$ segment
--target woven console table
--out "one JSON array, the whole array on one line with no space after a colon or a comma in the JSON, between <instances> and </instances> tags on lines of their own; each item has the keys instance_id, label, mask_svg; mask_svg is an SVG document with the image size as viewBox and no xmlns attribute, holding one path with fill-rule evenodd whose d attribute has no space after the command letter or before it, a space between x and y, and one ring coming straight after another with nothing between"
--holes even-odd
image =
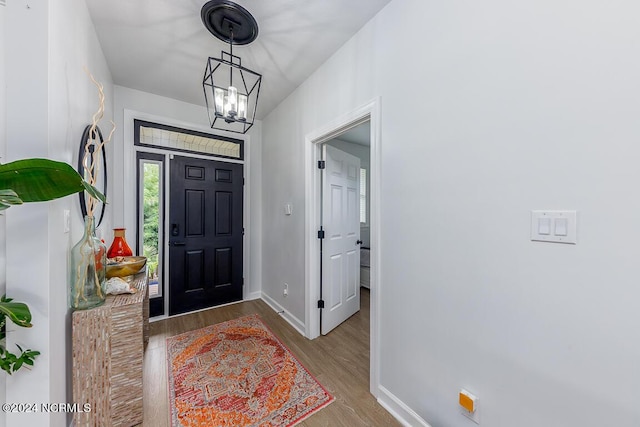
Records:
<instances>
[{"instance_id":1,"label":"woven console table","mask_svg":"<svg viewBox=\"0 0 640 427\"><path fill-rule=\"evenodd\" d=\"M80 405L91 404L91 411L74 413L75 427L96 426L120 426L127 427L141 424L143 417L143 365L144 349L148 340L148 326L149 311L147 277L145 271L134 276L132 284L138 289L138 293L109 296L102 306L87 310L73 311L72 320L73 370L73 400Z\"/></svg>"}]
</instances>

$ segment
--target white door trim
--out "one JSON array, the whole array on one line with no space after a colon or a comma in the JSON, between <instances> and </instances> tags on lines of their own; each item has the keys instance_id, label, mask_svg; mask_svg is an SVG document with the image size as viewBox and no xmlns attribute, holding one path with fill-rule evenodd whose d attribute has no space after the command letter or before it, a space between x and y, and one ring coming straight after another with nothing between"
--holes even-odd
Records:
<instances>
[{"instance_id":1,"label":"white door trim","mask_svg":"<svg viewBox=\"0 0 640 427\"><path fill-rule=\"evenodd\" d=\"M371 206L370 221L371 231L370 244L371 248L370 333L370 391L377 399L379 386L380 357L379 338L380 322L379 315L381 282L380 209L381 160L381 101L379 97L307 134L305 138L305 274L306 292L305 333L307 338L314 339L320 335L320 324L317 305L320 294L320 253L317 235L320 225L320 175L317 164L320 159L320 148L321 144L366 121L370 121L370 154Z\"/></svg>"},{"instance_id":2,"label":"white door trim","mask_svg":"<svg viewBox=\"0 0 640 427\"><path fill-rule=\"evenodd\" d=\"M255 278L250 268L251 264L251 247L252 225L250 220L251 204L251 166L252 162L250 149L251 139L250 135L214 130L202 125L130 109L122 108L122 132L123 144L114 146L114 150L122 150L121 152L114 151L113 158L110 168L120 160L122 165L122 183L114 183L115 190L110 190L117 193L118 187L122 188L122 201L114 197L113 204L113 224L123 224L126 229L136 232L138 225L136 214L136 187L124 183L136 182L136 170L137 166L136 153L140 151L165 155L165 200L164 225L166 231L169 226L169 216L170 200L168 189L170 171L169 156L173 154L188 157L200 158L219 161L244 164L243 170L245 182L243 193L243 224L245 232L243 239L243 301L255 299L256 295L252 295L247 292ZM135 146L134 125L135 119L207 133L214 134L244 141L244 160L239 160L189 153L177 152L161 148ZM165 297L165 311L163 316L157 316L155 320L169 318L168 293ZM169 261L166 255L164 262L164 272L166 281L169 276ZM166 238L163 244L164 253L168 255L168 233L164 233Z\"/></svg>"}]
</instances>

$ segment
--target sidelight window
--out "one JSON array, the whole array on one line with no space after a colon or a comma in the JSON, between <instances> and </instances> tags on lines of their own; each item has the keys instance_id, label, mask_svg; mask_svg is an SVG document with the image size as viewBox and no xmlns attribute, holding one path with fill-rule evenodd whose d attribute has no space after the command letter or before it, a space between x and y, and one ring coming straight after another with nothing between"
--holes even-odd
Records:
<instances>
[{"instance_id":1,"label":"sidelight window","mask_svg":"<svg viewBox=\"0 0 640 427\"><path fill-rule=\"evenodd\" d=\"M138 208L139 214L139 240L138 245L140 253L147 258L147 270L149 277L149 298L163 297L162 277L162 247L163 238L162 234L163 214L163 161L145 158L138 158L139 189Z\"/></svg>"}]
</instances>

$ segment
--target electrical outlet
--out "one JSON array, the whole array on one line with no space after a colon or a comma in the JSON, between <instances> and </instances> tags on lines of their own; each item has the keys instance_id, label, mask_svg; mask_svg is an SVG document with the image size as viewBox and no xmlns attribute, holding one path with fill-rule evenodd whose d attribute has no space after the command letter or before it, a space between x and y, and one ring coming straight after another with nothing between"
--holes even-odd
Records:
<instances>
[{"instance_id":1,"label":"electrical outlet","mask_svg":"<svg viewBox=\"0 0 640 427\"><path fill-rule=\"evenodd\" d=\"M288 294L288 285L289 284L285 283L284 282L283 295L286 297Z\"/></svg>"},{"instance_id":2,"label":"electrical outlet","mask_svg":"<svg viewBox=\"0 0 640 427\"><path fill-rule=\"evenodd\" d=\"M463 388L459 393L460 413L475 422L476 424L480 423L478 408L478 399L479 398Z\"/></svg>"}]
</instances>

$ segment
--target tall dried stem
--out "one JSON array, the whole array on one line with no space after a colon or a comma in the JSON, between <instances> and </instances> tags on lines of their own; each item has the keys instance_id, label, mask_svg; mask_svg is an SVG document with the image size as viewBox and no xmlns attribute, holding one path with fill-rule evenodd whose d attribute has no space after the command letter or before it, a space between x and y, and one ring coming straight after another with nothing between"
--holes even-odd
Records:
<instances>
[{"instance_id":1,"label":"tall dried stem","mask_svg":"<svg viewBox=\"0 0 640 427\"><path fill-rule=\"evenodd\" d=\"M89 132L89 138L91 143L87 143L85 147L84 157L82 162L85 173L85 178L91 185L95 186L99 175L100 158L103 146L110 141L116 128L115 123L111 120L112 128L107 138L102 141L99 140L97 130L98 124L104 115L104 109L105 98L103 85L97 81L91 73L85 67L85 71L98 89L99 107L92 117L92 123ZM93 216L95 208L97 204L97 200L91 197L88 197L87 215ZM90 146L94 146L93 156L90 151Z\"/></svg>"}]
</instances>

